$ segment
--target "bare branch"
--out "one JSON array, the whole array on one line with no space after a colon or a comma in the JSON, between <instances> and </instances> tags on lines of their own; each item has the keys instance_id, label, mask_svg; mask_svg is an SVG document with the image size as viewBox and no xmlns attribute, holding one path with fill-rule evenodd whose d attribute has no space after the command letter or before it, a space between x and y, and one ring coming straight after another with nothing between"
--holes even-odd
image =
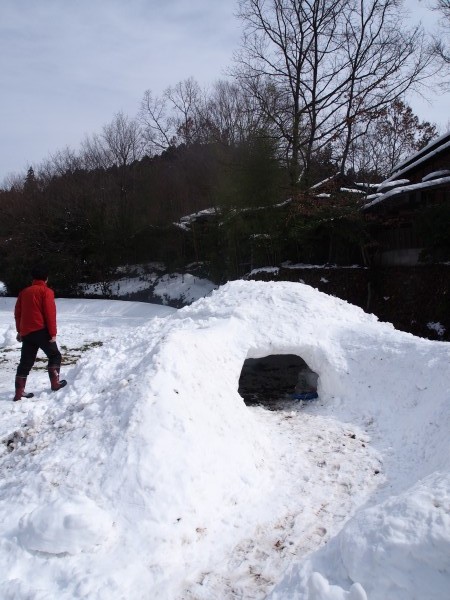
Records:
<instances>
[{"instance_id":1,"label":"bare branch","mask_svg":"<svg viewBox=\"0 0 450 600\"><path fill-rule=\"evenodd\" d=\"M241 50L236 54L234 73L240 83L258 100L259 108L284 142L292 184L297 185L301 171L306 183L308 170L314 151L340 139L343 150L341 169L345 167L346 158L354 133L354 125L357 120L367 121L408 90L419 85L432 75L432 61L421 29L400 29L397 24L401 19L401 2L397 0L241 0L239 15L245 25Z\"/></svg>"}]
</instances>

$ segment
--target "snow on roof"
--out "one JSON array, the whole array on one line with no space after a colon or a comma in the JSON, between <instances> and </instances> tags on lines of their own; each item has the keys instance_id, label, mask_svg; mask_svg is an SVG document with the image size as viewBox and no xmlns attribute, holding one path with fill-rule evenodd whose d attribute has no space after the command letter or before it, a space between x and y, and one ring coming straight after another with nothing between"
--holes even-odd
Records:
<instances>
[{"instance_id":1,"label":"snow on roof","mask_svg":"<svg viewBox=\"0 0 450 600\"><path fill-rule=\"evenodd\" d=\"M412 155L408 157L404 160L398 163L393 167L393 171L395 172L400 170L411 162L415 162L419 157L430 152L430 151L444 143L446 141L450 139L450 131L432 140L423 148Z\"/></svg>"},{"instance_id":2,"label":"snow on roof","mask_svg":"<svg viewBox=\"0 0 450 600\"><path fill-rule=\"evenodd\" d=\"M180 218L179 222L174 222L173 225L188 232L190 224L205 217L220 215L222 211L220 208L210 208ZM266 210L269 208L281 208L288 205L292 202L292 197L280 202L272 205L264 206L237 208L230 210L236 214L257 211Z\"/></svg>"},{"instance_id":3,"label":"snow on roof","mask_svg":"<svg viewBox=\"0 0 450 600\"><path fill-rule=\"evenodd\" d=\"M289 198L281 202L274 205L274 207L279 208L286 206L292 203L292 198Z\"/></svg>"},{"instance_id":4,"label":"snow on roof","mask_svg":"<svg viewBox=\"0 0 450 600\"><path fill-rule=\"evenodd\" d=\"M282 269L283 268L296 270L294 269L353 269L366 268L359 265L339 265L327 263L321 265L305 263L291 263L290 261L286 261L281 264Z\"/></svg>"},{"instance_id":5,"label":"snow on roof","mask_svg":"<svg viewBox=\"0 0 450 600\"><path fill-rule=\"evenodd\" d=\"M222 211L220 208L209 208L197 212L180 218L180 221L172 224L183 229L188 230L189 228L188 226L193 222L204 217L220 215ZM287 199L275 204L267 206L247 207L236 209L232 210L237 213L264 210L268 208L281 208L288 205L292 202L292 198L287 198Z\"/></svg>"},{"instance_id":6,"label":"snow on roof","mask_svg":"<svg viewBox=\"0 0 450 600\"><path fill-rule=\"evenodd\" d=\"M376 198L363 206L363 209L367 209L386 200L398 195L408 192L417 191L425 189L430 189L441 185L450 184L450 177L444 177L428 181L394 188L383 194L378 195L368 196L367 199L374 197Z\"/></svg>"},{"instance_id":7,"label":"snow on roof","mask_svg":"<svg viewBox=\"0 0 450 600\"><path fill-rule=\"evenodd\" d=\"M447 176L450 176L450 170L444 169L446 170L441 170L432 172L428 174L424 177L422 179L423 182Z\"/></svg>"},{"instance_id":8,"label":"snow on roof","mask_svg":"<svg viewBox=\"0 0 450 600\"><path fill-rule=\"evenodd\" d=\"M261 273L265 273L277 275L279 272L279 267L259 267L261 268L256 268L251 271L247 276L248 277Z\"/></svg>"},{"instance_id":9,"label":"snow on roof","mask_svg":"<svg viewBox=\"0 0 450 600\"><path fill-rule=\"evenodd\" d=\"M184 230L189 230L189 225L199 219L204 217L213 216L220 213L219 209L213 208L208 208L210 209L205 209L180 218L180 221L172 223L176 226Z\"/></svg>"},{"instance_id":10,"label":"snow on roof","mask_svg":"<svg viewBox=\"0 0 450 600\"><path fill-rule=\"evenodd\" d=\"M366 191L358 189L352 188L341 187L340 190L341 192L356 193L365 195L366 193Z\"/></svg>"},{"instance_id":11,"label":"snow on roof","mask_svg":"<svg viewBox=\"0 0 450 600\"><path fill-rule=\"evenodd\" d=\"M441 145L436 147L436 144L429 144L430 150L426 154L424 149L412 157L407 161L394 168L393 173L390 178L386 179L386 183L397 178L401 175L407 172L432 158L450 147L450 138L446 142ZM450 133L448 133L440 139L444 140L450 137ZM434 148L434 150L430 149Z\"/></svg>"},{"instance_id":12,"label":"snow on roof","mask_svg":"<svg viewBox=\"0 0 450 600\"><path fill-rule=\"evenodd\" d=\"M400 179L398 180L387 180L383 182L378 186L377 191L380 192L386 189L397 186L405 185L410 183L410 179Z\"/></svg>"},{"instance_id":13,"label":"snow on roof","mask_svg":"<svg viewBox=\"0 0 450 600\"><path fill-rule=\"evenodd\" d=\"M355 182L355 185L365 188L378 188L380 184L378 183L369 183L359 182Z\"/></svg>"},{"instance_id":14,"label":"snow on roof","mask_svg":"<svg viewBox=\"0 0 450 600\"><path fill-rule=\"evenodd\" d=\"M375 194L371 194L367 196L366 195L366 200L373 200L382 196L384 194L380 193L373 193Z\"/></svg>"},{"instance_id":15,"label":"snow on roof","mask_svg":"<svg viewBox=\"0 0 450 600\"><path fill-rule=\"evenodd\" d=\"M312 186L311 187L310 189L316 189L329 182L334 180L339 174L340 173L337 173L319 182Z\"/></svg>"}]
</instances>

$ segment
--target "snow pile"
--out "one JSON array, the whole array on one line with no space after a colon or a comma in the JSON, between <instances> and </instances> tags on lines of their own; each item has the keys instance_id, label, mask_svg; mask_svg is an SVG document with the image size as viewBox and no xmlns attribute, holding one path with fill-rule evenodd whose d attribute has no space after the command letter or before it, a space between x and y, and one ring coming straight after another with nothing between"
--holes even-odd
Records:
<instances>
[{"instance_id":1,"label":"snow pile","mask_svg":"<svg viewBox=\"0 0 450 600\"><path fill-rule=\"evenodd\" d=\"M163 304L177 303L182 305L191 303L209 294L217 286L209 280L195 276L189 273L181 274L177 273L162 275L154 271L153 273L142 274L136 277L124 277L119 280L101 283L85 284L80 285L80 291L83 295L118 298L133 297L142 292L148 292L148 296L156 301L159 297Z\"/></svg>"},{"instance_id":2,"label":"snow pile","mask_svg":"<svg viewBox=\"0 0 450 600\"><path fill-rule=\"evenodd\" d=\"M0 281L0 296L2 296L6 295L7 291L6 286L3 282Z\"/></svg>"},{"instance_id":3,"label":"snow pile","mask_svg":"<svg viewBox=\"0 0 450 600\"><path fill-rule=\"evenodd\" d=\"M215 208L205 209L195 213L182 217L179 222L172 223L177 227L186 231L190 231L190 226L197 221L201 221L207 219L211 219L219 215L220 211Z\"/></svg>"},{"instance_id":4,"label":"snow pile","mask_svg":"<svg viewBox=\"0 0 450 600\"><path fill-rule=\"evenodd\" d=\"M427 325L428 329L435 331L438 336L442 337L445 333L446 329L445 328L441 323L437 322L429 322Z\"/></svg>"},{"instance_id":5,"label":"snow pile","mask_svg":"<svg viewBox=\"0 0 450 600\"><path fill-rule=\"evenodd\" d=\"M53 396L42 372L32 401L9 402L13 369L1 380L3 401L0 500L0 597L6 600L146 598L265 598L272 588L273 600L412 600L418 590L429 600L444 600L450 585L450 476L450 410L450 349L448 344L413 338L353 306L301 284L236 281L179 311L155 314L133 302L122 315L121 303L61 302L60 319L75 340L103 341L63 374L71 384ZM298 354L319 376L319 401L301 410L276 414L246 407L236 389L244 360L278 354Z\"/></svg>"},{"instance_id":6,"label":"snow pile","mask_svg":"<svg viewBox=\"0 0 450 600\"><path fill-rule=\"evenodd\" d=\"M46 504L40 506L30 513L25 514L20 520L18 538L21 545L28 550L57 555L66 553L73 554L93 550L102 544L113 531L113 522L109 515L103 511L91 500L85 496L79 497L74 496L68 499L58 498Z\"/></svg>"},{"instance_id":7,"label":"snow pile","mask_svg":"<svg viewBox=\"0 0 450 600\"><path fill-rule=\"evenodd\" d=\"M148 289L155 283L158 278L158 273L151 273L135 277L124 277L114 281L110 281L102 283L99 282L91 284L81 284L79 287L80 291L85 295L111 296L120 298Z\"/></svg>"},{"instance_id":8,"label":"snow pile","mask_svg":"<svg viewBox=\"0 0 450 600\"><path fill-rule=\"evenodd\" d=\"M0 331L0 348L8 347L13 346L18 343L16 339L17 333L15 325L13 323L7 327L1 330Z\"/></svg>"},{"instance_id":9,"label":"snow pile","mask_svg":"<svg viewBox=\"0 0 450 600\"><path fill-rule=\"evenodd\" d=\"M296 269L365 269L368 267L362 267L358 264L352 265L339 265L328 263L320 265L314 264L300 263L294 264L290 261L286 261L281 264L282 268L295 270Z\"/></svg>"},{"instance_id":10,"label":"snow pile","mask_svg":"<svg viewBox=\"0 0 450 600\"><path fill-rule=\"evenodd\" d=\"M279 267L259 267L261 268L256 268L251 270L249 274L246 276L251 277L261 273L265 273L269 274L278 275L279 271Z\"/></svg>"},{"instance_id":11,"label":"snow pile","mask_svg":"<svg viewBox=\"0 0 450 600\"><path fill-rule=\"evenodd\" d=\"M176 273L169 275L165 275L160 277L153 290L153 294L158 297L166 304L172 301L177 301L185 304L189 304L197 300L210 294L217 286L209 280L196 277L190 273L181 274Z\"/></svg>"},{"instance_id":12,"label":"snow pile","mask_svg":"<svg viewBox=\"0 0 450 600\"><path fill-rule=\"evenodd\" d=\"M380 504L359 513L343 532L341 543L342 560L350 578L366 582L369 598L385 598L388 590L397 598L406 600L414 597L431 599L448 597L450 573L449 559L450 553L450 474L434 473L398 495L389 498ZM378 589L381 581L384 585L384 593Z\"/></svg>"}]
</instances>

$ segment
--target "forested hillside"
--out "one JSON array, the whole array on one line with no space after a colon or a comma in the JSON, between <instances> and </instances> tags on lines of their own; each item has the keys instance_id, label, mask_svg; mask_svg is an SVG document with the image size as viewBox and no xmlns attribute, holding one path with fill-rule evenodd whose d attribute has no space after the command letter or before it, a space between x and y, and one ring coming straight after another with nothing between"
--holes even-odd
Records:
<instances>
[{"instance_id":1,"label":"forested hillside","mask_svg":"<svg viewBox=\"0 0 450 600\"><path fill-rule=\"evenodd\" d=\"M356 182L361 190L386 176L397 162L424 145L437 134L435 125L420 121L405 101L406 95L424 83L438 68L437 56L429 52L423 30L396 26L401 20L401 7L392 0L376 0L354 4L342 0L309 2L245 0L239 4L244 37L228 79L217 81L210 89L202 89L192 77L178 83L156 96L150 89L144 92L139 113L131 117L120 111L98 132L86 137L79 151L67 147L5 182L0 192L0 277L13 295L27 280L28 266L38 258L45 258L54 273L53 282L61 293L72 294L79 282L107 280L118 266L158 260L178 270L193 262L200 263L206 275L217 282L241 276L257 264L274 264L282 260L330 262L365 262L370 244L366 224L359 211L361 194L342 192L342 184ZM320 195L310 189L318 182L338 174L340 183ZM179 219L209 209L185 228Z\"/></svg>"}]
</instances>

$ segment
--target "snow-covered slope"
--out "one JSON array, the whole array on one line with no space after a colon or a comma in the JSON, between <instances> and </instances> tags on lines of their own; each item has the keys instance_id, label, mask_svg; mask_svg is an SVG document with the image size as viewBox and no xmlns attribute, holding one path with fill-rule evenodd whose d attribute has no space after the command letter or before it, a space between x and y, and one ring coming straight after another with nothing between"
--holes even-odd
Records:
<instances>
[{"instance_id":1,"label":"snow-covered slope","mask_svg":"<svg viewBox=\"0 0 450 600\"><path fill-rule=\"evenodd\" d=\"M31 401L10 402L14 365L8 355L18 355L9 324L12 299L0 299L0 343L3 335L5 369L0 377L2 442L0 458L0 597L4 599L102 599L263 598L273 589L271 598L316 600L413 599L443 600L450 585L449 431L450 351L448 344L414 338L348 304L301 284L237 281L179 311L156 314L136 303L81 301L59 301L60 344L86 346L77 363L63 371L70 385L53 396L46 391L45 372L33 372L28 381L38 395ZM298 354L319 374L319 401L308 408L278 414L246 407L236 389L244 360L273 354Z\"/></svg>"}]
</instances>

